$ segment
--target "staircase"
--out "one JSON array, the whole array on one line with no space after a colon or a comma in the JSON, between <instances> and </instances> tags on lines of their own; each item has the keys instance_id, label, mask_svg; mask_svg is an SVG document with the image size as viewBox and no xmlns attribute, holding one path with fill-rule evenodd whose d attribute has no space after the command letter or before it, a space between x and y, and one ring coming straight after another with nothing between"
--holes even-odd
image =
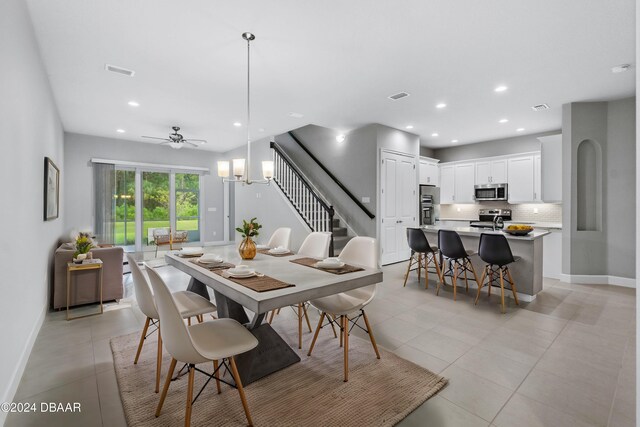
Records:
<instances>
[{"instance_id":1,"label":"staircase","mask_svg":"<svg viewBox=\"0 0 640 427\"><path fill-rule=\"evenodd\" d=\"M337 256L353 236L349 236L347 226L342 226L340 218L337 218L334 209L318 191L309 182L278 144L271 142L271 147L274 151L274 159L275 173L274 181L309 228L314 231L331 233L331 242L329 252L329 256Z\"/></svg>"}]
</instances>

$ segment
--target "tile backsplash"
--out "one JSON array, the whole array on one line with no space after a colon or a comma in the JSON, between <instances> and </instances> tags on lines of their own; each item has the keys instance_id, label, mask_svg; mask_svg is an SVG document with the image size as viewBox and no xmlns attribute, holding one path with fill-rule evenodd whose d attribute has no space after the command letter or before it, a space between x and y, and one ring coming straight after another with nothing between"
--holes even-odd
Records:
<instances>
[{"instance_id":1,"label":"tile backsplash","mask_svg":"<svg viewBox=\"0 0 640 427\"><path fill-rule=\"evenodd\" d=\"M547 204L543 203L529 204L509 204L505 202L496 201L492 202L484 202L473 204L460 204L440 205L440 218L453 219L478 219L478 209L512 209L512 220L519 221L542 222L562 222L562 204ZM537 213L534 212L537 208Z\"/></svg>"}]
</instances>

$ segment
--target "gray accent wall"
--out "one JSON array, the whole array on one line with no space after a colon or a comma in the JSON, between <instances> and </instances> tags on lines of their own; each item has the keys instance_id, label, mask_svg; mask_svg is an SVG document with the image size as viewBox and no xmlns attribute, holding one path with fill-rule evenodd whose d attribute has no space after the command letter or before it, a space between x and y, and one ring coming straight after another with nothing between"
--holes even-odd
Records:
<instances>
[{"instance_id":1,"label":"gray accent wall","mask_svg":"<svg viewBox=\"0 0 640 427\"><path fill-rule=\"evenodd\" d=\"M540 151L540 142L537 138L561 133L561 129L552 131L525 135L516 137L493 140L478 143L462 145L452 147L435 149L433 157L440 160L440 163L496 156L515 154L527 152Z\"/></svg>"},{"instance_id":2,"label":"gray accent wall","mask_svg":"<svg viewBox=\"0 0 640 427\"><path fill-rule=\"evenodd\" d=\"M635 97L607 102L571 103L563 106L563 194L568 195L564 197L563 224L563 273L574 275L605 275L629 278L635 278L635 137ZM599 160L593 172L597 178L598 202L595 207L599 219L595 230L578 230L579 191L578 178L578 147L583 140L594 141L599 152Z\"/></svg>"},{"instance_id":3,"label":"gray accent wall","mask_svg":"<svg viewBox=\"0 0 640 427\"><path fill-rule=\"evenodd\" d=\"M222 180L217 177L217 162L221 154L210 151L184 148L177 150L155 144L70 133L65 133L64 154L67 169L64 179L65 185L73 190L65 193L64 203L68 213L64 222L66 232L94 227L94 210L92 158L170 165L205 167L210 169L210 173L204 175L204 202L201 206L204 210L204 228L201 240L205 242L212 241L220 241L224 239L224 205ZM215 207L215 212L208 210Z\"/></svg>"},{"instance_id":4,"label":"gray accent wall","mask_svg":"<svg viewBox=\"0 0 640 427\"><path fill-rule=\"evenodd\" d=\"M0 265L1 273L0 323L3 333L0 354L0 402L12 402L23 371L47 310L54 251L63 232L65 207L61 205L58 219L43 221L44 157L49 157L60 167L62 179L67 171L63 156L63 129L39 50L25 1L19 0L3 0L0 4L0 56L6 60L0 70L0 115L5 133L4 141L0 145L0 158L2 162L0 177L4 191L0 220L4 227L5 244L0 246ZM6 413L0 410L0 426L4 423ZM60 195L62 201L65 193L63 185ZM25 266L25 256L29 261Z\"/></svg>"}]
</instances>

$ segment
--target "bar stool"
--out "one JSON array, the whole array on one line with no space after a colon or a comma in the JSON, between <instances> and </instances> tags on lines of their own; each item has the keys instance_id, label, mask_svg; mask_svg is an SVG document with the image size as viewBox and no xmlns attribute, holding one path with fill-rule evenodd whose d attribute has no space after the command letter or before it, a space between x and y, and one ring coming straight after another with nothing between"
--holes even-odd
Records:
<instances>
[{"instance_id":1,"label":"bar stool","mask_svg":"<svg viewBox=\"0 0 640 427\"><path fill-rule=\"evenodd\" d=\"M441 276L443 284L446 284L444 277L449 275L452 279L454 301L456 300L457 292L457 279L460 273L464 273L466 289L468 293L468 279L467 272L471 272L473 276L472 280L479 284L477 275L469 257L476 253L471 250L466 250L458 233L452 230L438 230L438 245L441 256L445 258L448 262L448 268L445 272L443 263L443 271ZM436 294L439 295L440 283L438 283Z\"/></svg>"},{"instance_id":2,"label":"bar stool","mask_svg":"<svg viewBox=\"0 0 640 427\"><path fill-rule=\"evenodd\" d=\"M507 239L502 234L494 234L484 233L480 235L479 248L479 256L486 264L483 271L475 302L476 305L479 299L481 290L484 285L485 278L489 276L488 289L488 296L491 296L491 288L495 280L493 275L498 273L501 292L501 302L502 312L505 313L504 290L504 281L506 280L510 285L516 305L519 305L515 283L511 275L508 265L520 259L519 257L514 257L512 253Z\"/></svg>"},{"instance_id":3,"label":"bar stool","mask_svg":"<svg viewBox=\"0 0 640 427\"><path fill-rule=\"evenodd\" d=\"M423 230L419 228L407 228L407 236L408 244L411 250L411 256L405 277L404 284L405 287L412 266L417 263L418 282L420 281L421 269L424 268L425 272L425 289L428 289L428 271L429 263L433 263L439 282L441 279L441 269L436 254L438 247L432 247L429 243Z\"/></svg>"}]
</instances>

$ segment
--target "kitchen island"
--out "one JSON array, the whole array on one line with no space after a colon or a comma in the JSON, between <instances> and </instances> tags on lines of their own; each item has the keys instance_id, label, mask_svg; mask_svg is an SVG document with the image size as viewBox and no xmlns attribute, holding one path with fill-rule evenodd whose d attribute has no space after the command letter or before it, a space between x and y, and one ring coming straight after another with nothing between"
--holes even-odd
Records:
<instances>
[{"instance_id":1,"label":"kitchen island","mask_svg":"<svg viewBox=\"0 0 640 427\"><path fill-rule=\"evenodd\" d=\"M481 233L502 234L507 238L513 255L520 258L517 262L513 263L509 267L516 285L519 299L528 302L533 300L542 289L543 273L543 237L550 233L545 230L535 229L526 236L515 236L499 231L469 227L456 227L432 225L422 227L431 245L437 246L438 231L442 229L455 231L459 234L466 249L477 251ZM479 278L481 275L485 264L476 253L470 258ZM464 282L459 281L459 286Z\"/></svg>"}]
</instances>

